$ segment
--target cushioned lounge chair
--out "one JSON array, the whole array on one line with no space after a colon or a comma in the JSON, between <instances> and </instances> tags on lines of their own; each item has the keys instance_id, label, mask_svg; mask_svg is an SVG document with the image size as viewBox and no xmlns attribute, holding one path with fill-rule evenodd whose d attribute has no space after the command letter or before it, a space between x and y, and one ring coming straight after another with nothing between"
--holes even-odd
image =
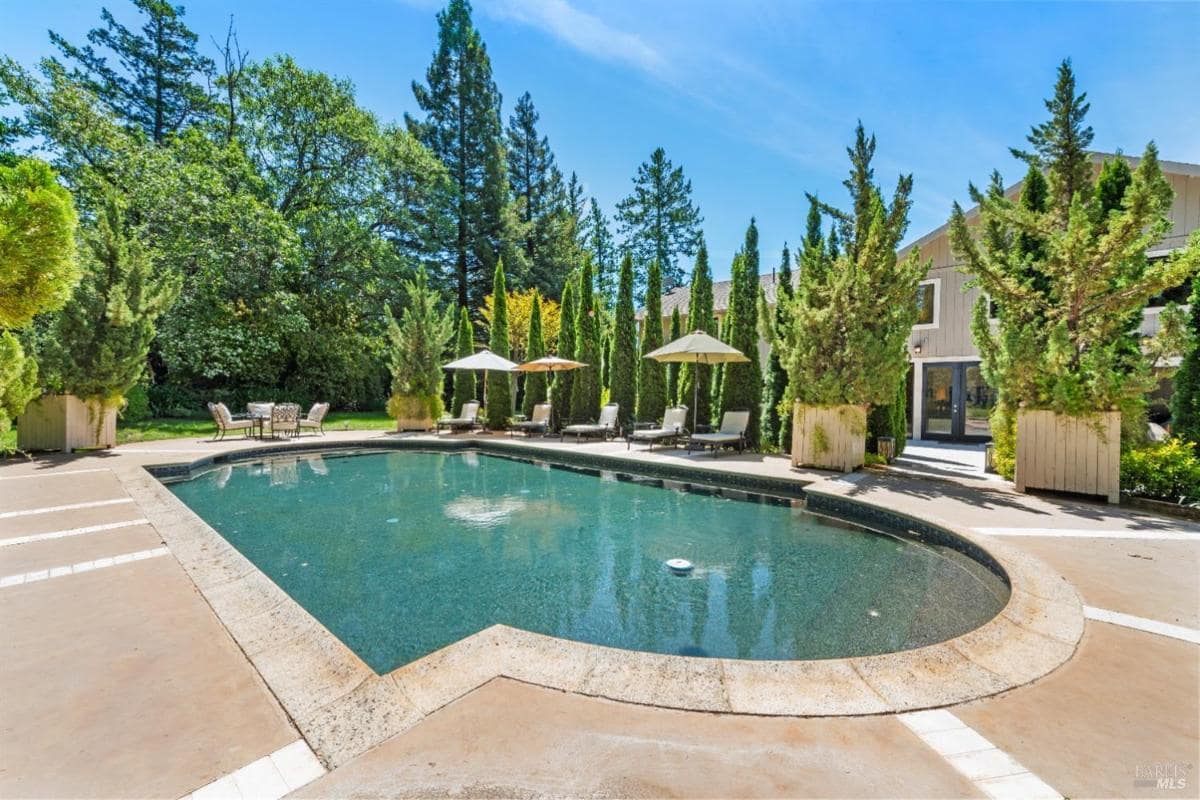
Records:
<instances>
[{"instance_id":1,"label":"cushioned lounge chair","mask_svg":"<svg viewBox=\"0 0 1200 800\"><path fill-rule=\"evenodd\" d=\"M514 423L509 426L510 438L514 432L522 431L528 436L537 433L544 433L548 431L552 407L550 403L543 403L534 405L531 420Z\"/></svg>"},{"instance_id":2,"label":"cushioned lounge chair","mask_svg":"<svg viewBox=\"0 0 1200 800\"><path fill-rule=\"evenodd\" d=\"M478 413L480 406L479 401L471 401L463 404L460 416L456 418L444 418L437 421L435 430L435 434L444 429L449 429L452 433L458 430L471 430L478 426Z\"/></svg>"},{"instance_id":3,"label":"cushioned lounge chair","mask_svg":"<svg viewBox=\"0 0 1200 800\"><path fill-rule=\"evenodd\" d=\"M652 449L655 443L675 442L678 438L686 434L685 427L688 408L684 406L676 406L666 410L661 425L654 428L635 429L626 436L628 450L634 442L642 442L650 444L648 449Z\"/></svg>"},{"instance_id":4,"label":"cushioned lounge chair","mask_svg":"<svg viewBox=\"0 0 1200 800\"><path fill-rule=\"evenodd\" d=\"M749 422L749 411L728 411L723 415L721 427L717 433L692 433L688 440L688 453L694 448L704 449L706 447L712 448L714 458L721 447L736 447L740 453L744 451L746 443L745 433Z\"/></svg>"},{"instance_id":5,"label":"cushioned lounge chair","mask_svg":"<svg viewBox=\"0 0 1200 800\"><path fill-rule=\"evenodd\" d=\"M601 410L599 421L595 423L576 424L563 427L560 433L560 441L568 435L575 436L577 442L584 438L593 437L598 437L604 440L616 436L618 419L619 404L611 403L604 406Z\"/></svg>"},{"instance_id":6,"label":"cushioned lounge chair","mask_svg":"<svg viewBox=\"0 0 1200 800\"><path fill-rule=\"evenodd\" d=\"M299 433L306 429L314 430L323 435L323 421L330 407L330 403L314 403L306 415L298 420Z\"/></svg>"},{"instance_id":7,"label":"cushioned lounge chair","mask_svg":"<svg viewBox=\"0 0 1200 800\"><path fill-rule=\"evenodd\" d=\"M249 437L253 432L255 422L250 419L234 419L227 406L223 403L213 403L209 402L208 407L217 427L213 441L222 440L228 431L235 430L242 430L245 437Z\"/></svg>"}]
</instances>

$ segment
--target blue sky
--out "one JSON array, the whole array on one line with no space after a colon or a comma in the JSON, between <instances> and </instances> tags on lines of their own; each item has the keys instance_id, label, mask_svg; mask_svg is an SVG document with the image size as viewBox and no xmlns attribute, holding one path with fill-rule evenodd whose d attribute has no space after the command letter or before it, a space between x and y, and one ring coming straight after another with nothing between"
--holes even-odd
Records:
<instances>
[{"instance_id":1,"label":"blue sky","mask_svg":"<svg viewBox=\"0 0 1200 800\"><path fill-rule=\"evenodd\" d=\"M576 172L610 217L616 202L628 193L636 167L659 145L692 181L717 277L725 277L751 215L758 218L765 270L777 265L783 241L796 242L802 233L807 190L840 204L844 201L845 149L858 118L878 137L876 176L890 191L900 171L914 173L915 197L909 240L945 222L952 200L964 198L967 180L983 181L995 166L1012 182L1023 170L1006 154L1009 145L1022 145L1030 123L1042 120L1057 63L1069 55L1091 103L1096 148L1137 153L1153 138L1165 159L1200 162L1200 54L1200 3L853 3L630 2L619 0L475 0L475 16L490 51L507 118L518 95L530 90L561 167ZM222 37L231 14L252 59L287 51L303 65L353 80L361 103L387 121L416 110L409 83L423 76L434 48L438 3L421 0L191 0L186 18L211 50L210 36ZM48 27L78 41L98 22L101 3L84 0L0 0L0 51L28 64L49 53ZM129 19L125 0L109 0L118 18Z\"/></svg>"}]
</instances>

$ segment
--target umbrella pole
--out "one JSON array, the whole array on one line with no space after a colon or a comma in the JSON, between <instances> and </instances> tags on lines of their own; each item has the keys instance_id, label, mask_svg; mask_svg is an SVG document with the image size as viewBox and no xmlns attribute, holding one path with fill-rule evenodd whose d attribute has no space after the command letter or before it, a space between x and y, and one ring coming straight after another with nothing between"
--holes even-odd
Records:
<instances>
[{"instance_id":1,"label":"umbrella pole","mask_svg":"<svg viewBox=\"0 0 1200 800\"><path fill-rule=\"evenodd\" d=\"M698 369L700 362L698 358L694 365L694 372L693 377L694 391L693 414L693 426L692 433L697 433L698 399L699 369Z\"/></svg>"}]
</instances>

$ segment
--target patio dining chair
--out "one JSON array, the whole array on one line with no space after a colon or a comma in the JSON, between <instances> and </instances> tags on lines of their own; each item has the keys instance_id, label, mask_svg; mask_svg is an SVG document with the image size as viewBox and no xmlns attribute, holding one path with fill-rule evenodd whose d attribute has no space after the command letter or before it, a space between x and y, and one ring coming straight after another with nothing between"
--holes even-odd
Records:
<instances>
[{"instance_id":1,"label":"patio dining chair","mask_svg":"<svg viewBox=\"0 0 1200 800\"><path fill-rule=\"evenodd\" d=\"M281 435L288 436L293 436L297 434L299 429L299 418L300 406L294 403L282 403L273 405L270 414L271 435L274 439Z\"/></svg>"},{"instance_id":2,"label":"patio dining chair","mask_svg":"<svg viewBox=\"0 0 1200 800\"><path fill-rule=\"evenodd\" d=\"M323 421L330 408L330 403L314 403L306 415L298 420L298 435L306 429L314 430L324 435Z\"/></svg>"},{"instance_id":3,"label":"patio dining chair","mask_svg":"<svg viewBox=\"0 0 1200 800\"><path fill-rule=\"evenodd\" d=\"M254 427L254 421L249 419L234 419L227 406L223 403L215 403L208 402L208 408L216 425L213 441L220 441L229 430L241 430L247 438L252 432Z\"/></svg>"}]
</instances>

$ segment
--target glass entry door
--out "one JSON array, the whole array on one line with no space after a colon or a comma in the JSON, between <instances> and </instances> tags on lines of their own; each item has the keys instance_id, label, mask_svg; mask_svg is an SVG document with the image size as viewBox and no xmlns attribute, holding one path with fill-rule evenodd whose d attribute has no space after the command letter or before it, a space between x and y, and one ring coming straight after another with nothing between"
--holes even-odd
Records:
<instances>
[{"instance_id":1,"label":"glass entry door","mask_svg":"<svg viewBox=\"0 0 1200 800\"><path fill-rule=\"evenodd\" d=\"M958 440L984 440L990 438L988 419L996 395L983 379L978 363L960 363L924 364L923 381L923 437L931 439Z\"/></svg>"}]
</instances>

